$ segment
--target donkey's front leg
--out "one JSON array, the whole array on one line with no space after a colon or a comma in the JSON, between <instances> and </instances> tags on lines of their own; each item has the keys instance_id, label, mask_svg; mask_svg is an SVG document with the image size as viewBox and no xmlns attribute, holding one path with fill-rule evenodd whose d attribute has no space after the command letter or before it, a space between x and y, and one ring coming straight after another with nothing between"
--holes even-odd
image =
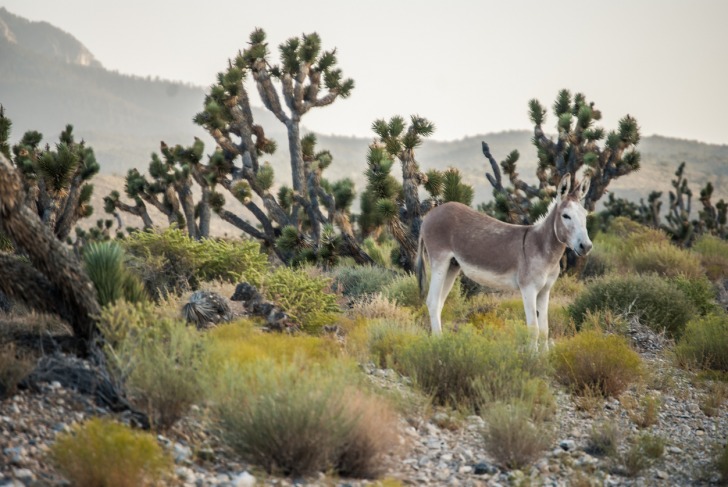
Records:
<instances>
[{"instance_id":1,"label":"donkey's front leg","mask_svg":"<svg viewBox=\"0 0 728 487\"><path fill-rule=\"evenodd\" d=\"M538 290L534 287L531 286L522 288L521 291L529 334L531 338L531 347L534 351L538 351L538 346L539 330L537 312L537 296Z\"/></svg>"},{"instance_id":2,"label":"donkey's front leg","mask_svg":"<svg viewBox=\"0 0 728 487\"><path fill-rule=\"evenodd\" d=\"M540 291L537 296L536 303L536 311L539 331L538 336L539 342L543 342L544 351L549 351L549 335L548 312L548 306L551 287L552 283L550 283Z\"/></svg>"}]
</instances>

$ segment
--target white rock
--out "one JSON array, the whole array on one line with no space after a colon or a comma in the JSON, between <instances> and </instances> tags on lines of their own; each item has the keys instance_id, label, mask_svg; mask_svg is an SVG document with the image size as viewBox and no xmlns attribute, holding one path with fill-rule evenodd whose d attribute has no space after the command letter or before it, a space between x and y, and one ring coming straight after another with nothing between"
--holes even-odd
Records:
<instances>
[{"instance_id":1,"label":"white rock","mask_svg":"<svg viewBox=\"0 0 728 487\"><path fill-rule=\"evenodd\" d=\"M179 443L175 443L173 447L173 455L175 462L180 463L184 462L190 459L192 455L192 451L190 447L183 445Z\"/></svg>"},{"instance_id":2,"label":"white rock","mask_svg":"<svg viewBox=\"0 0 728 487\"><path fill-rule=\"evenodd\" d=\"M256 485L256 478L248 472L245 471L233 478L231 484L232 482L233 487L251 487Z\"/></svg>"}]
</instances>

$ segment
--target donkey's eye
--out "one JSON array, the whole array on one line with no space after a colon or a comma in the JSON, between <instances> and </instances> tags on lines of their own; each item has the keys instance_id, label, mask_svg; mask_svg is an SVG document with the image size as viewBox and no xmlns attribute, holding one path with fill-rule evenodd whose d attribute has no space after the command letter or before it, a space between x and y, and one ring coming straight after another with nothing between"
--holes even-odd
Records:
<instances>
[{"instance_id":1,"label":"donkey's eye","mask_svg":"<svg viewBox=\"0 0 728 487\"><path fill-rule=\"evenodd\" d=\"M562 217L565 219L571 219L571 217L570 216L566 214L562 214Z\"/></svg>"}]
</instances>

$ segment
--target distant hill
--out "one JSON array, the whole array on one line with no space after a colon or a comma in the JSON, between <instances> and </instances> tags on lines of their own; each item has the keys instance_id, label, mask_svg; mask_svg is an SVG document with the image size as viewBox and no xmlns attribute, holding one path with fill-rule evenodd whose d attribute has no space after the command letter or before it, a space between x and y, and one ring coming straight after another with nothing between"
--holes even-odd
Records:
<instances>
[{"instance_id":1,"label":"distant hill","mask_svg":"<svg viewBox=\"0 0 728 487\"><path fill-rule=\"evenodd\" d=\"M159 142L190 144L195 136L202 138L211 152L211 139L191 119L202 107L204 88L175 82L125 75L107 70L82 43L69 34L45 22L31 22L0 8L0 101L13 123L12 142L18 141L26 130L38 130L44 134L46 142L54 143L66 123L73 124L77 135L94 148L103 173L108 175L98 187L95 195L97 212L101 209L100 199L112 188L123 188L122 176L130 168L146 169L152 152L159 151ZM642 170L609 186L617 195L636 200L647 195L653 189L668 191L673 173L680 162L687 161L687 176L695 193L708 181L712 181L720 197L728 197L728 145L712 145L699 142L656 136L643 138L638 147L642 154ZM475 188L475 203L491 199L491 188L484 175L490 169L481 151L481 140L488 142L495 157L500 161L514 148L520 151L519 173L527 181L535 181L536 152L530 142L532 135L529 131L507 131L446 142L426 141L416 154L423 169L457 166ZM365 159L370 138L318 135L319 147L332 151L335 160L325 175L330 179L351 177L360 191L364 186ZM290 182L287 144L283 125L264 108L254 108L254 118L266 129L266 135L278 141L279 151L269 158L276 171L278 182ZM228 53L220 53L221 69Z\"/></svg>"}]
</instances>

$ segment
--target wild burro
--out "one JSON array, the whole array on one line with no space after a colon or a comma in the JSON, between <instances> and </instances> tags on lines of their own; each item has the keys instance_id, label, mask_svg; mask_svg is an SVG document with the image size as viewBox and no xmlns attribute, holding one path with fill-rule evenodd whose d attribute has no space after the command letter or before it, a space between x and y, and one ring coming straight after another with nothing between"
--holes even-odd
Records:
<instances>
[{"instance_id":1,"label":"wild burro","mask_svg":"<svg viewBox=\"0 0 728 487\"><path fill-rule=\"evenodd\" d=\"M538 350L539 343L548 350L548 306L550 291L560 272L560 259L567 246L578 255L586 255L593 247L586 228L587 212L582 202L589 188L590 180L585 177L571 193L571 175L567 173L559 183L556 196L552 201L546 214L533 225L515 225L502 222L459 203L446 203L431 210L424 219L421 227L416 265L420 290L424 288L425 273L424 264L425 253L429 258L431 277L427 301L433 334L441 334L441 314L444 303L460 271L473 280L481 284L503 288L520 289L533 347Z\"/></svg>"}]
</instances>

